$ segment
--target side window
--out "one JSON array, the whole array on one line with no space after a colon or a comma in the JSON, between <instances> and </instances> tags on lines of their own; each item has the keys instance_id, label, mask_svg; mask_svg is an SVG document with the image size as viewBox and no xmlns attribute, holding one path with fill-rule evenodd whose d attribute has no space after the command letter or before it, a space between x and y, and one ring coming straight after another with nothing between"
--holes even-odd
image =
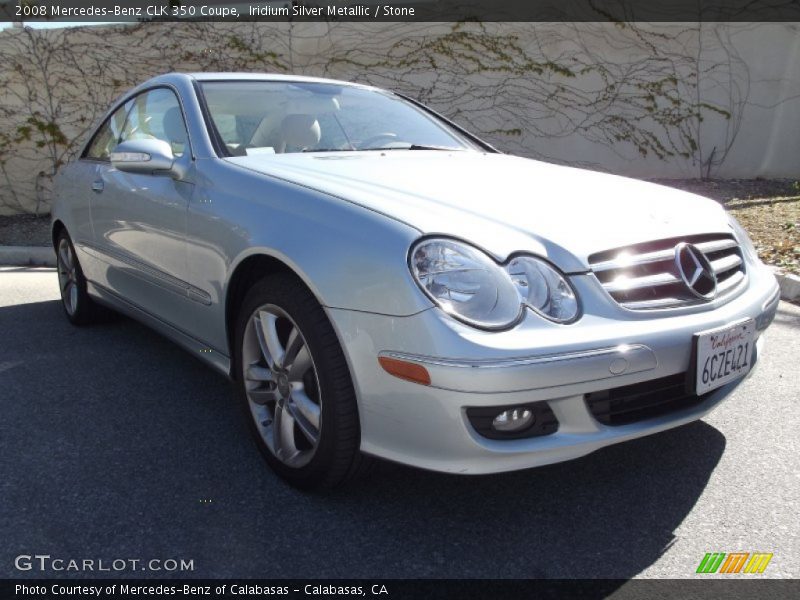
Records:
<instances>
[{"instance_id":1,"label":"side window","mask_svg":"<svg viewBox=\"0 0 800 600\"><path fill-rule=\"evenodd\" d=\"M93 139L85 155L88 158L107 161L110 153L118 143L122 129L124 125L126 116L134 101L128 101L113 113L100 128Z\"/></svg>"},{"instance_id":2,"label":"side window","mask_svg":"<svg viewBox=\"0 0 800 600\"><path fill-rule=\"evenodd\" d=\"M172 91L164 88L158 88L139 95L135 100L121 135L121 141L140 139L157 139L170 143L174 156L181 156L187 148L188 138L186 128L178 99Z\"/></svg>"}]
</instances>

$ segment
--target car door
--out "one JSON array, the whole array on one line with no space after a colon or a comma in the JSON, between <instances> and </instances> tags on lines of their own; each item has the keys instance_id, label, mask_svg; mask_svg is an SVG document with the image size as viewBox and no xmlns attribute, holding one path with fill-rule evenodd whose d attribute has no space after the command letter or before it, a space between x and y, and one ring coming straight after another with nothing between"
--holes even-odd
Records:
<instances>
[{"instance_id":1,"label":"car door","mask_svg":"<svg viewBox=\"0 0 800 600\"><path fill-rule=\"evenodd\" d=\"M184 116L178 98L170 88L158 87L141 93L132 100L117 142L146 138L160 139L169 143L177 160L187 164L180 171L187 174L180 181L168 175L139 174L120 171L109 162L98 163L92 186L91 214L94 232L94 249L100 268L93 275L98 283L136 307L188 333L193 329L187 309L190 287L187 283L186 232L187 207L194 191L191 150Z\"/></svg>"},{"instance_id":2,"label":"car door","mask_svg":"<svg viewBox=\"0 0 800 600\"><path fill-rule=\"evenodd\" d=\"M94 246L94 231L91 218L92 194L91 190L100 173L110 162L110 153L117 144L129 110L134 102L128 100L119 107L98 127L80 159L61 172L59 184L63 191L63 195L70 200L66 205L68 213L69 233L75 246L82 269L88 280L94 282L104 270L103 263L98 262Z\"/></svg>"}]
</instances>

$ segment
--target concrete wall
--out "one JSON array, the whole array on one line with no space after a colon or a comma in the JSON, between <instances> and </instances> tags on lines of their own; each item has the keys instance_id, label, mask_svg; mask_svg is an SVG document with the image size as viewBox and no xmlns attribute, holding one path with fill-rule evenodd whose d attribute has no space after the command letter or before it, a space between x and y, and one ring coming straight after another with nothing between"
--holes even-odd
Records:
<instances>
[{"instance_id":1,"label":"concrete wall","mask_svg":"<svg viewBox=\"0 0 800 600\"><path fill-rule=\"evenodd\" d=\"M150 76L174 70L264 71L319 75L371 83L413 95L505 150L523 155L641 177L798 177L800 148L800 27L796 24L697 24L491 23L487 24L289 23L182 23L0 32L0 213L48 211L53 172L74 155L86 134L116 96Z\"/></svg>"}]
</instances>

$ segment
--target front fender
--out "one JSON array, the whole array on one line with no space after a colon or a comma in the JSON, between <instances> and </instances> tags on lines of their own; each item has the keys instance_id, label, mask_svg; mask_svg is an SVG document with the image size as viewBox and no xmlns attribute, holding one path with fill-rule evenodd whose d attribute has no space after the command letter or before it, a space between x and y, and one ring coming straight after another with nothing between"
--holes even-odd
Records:
<instances>
[{"instance_id":1,"label":"front fender","mask_svg":"<svg viewBox=\"0 0 800 600\"><path fill-rule=\"evenodd\" d=\"M345 200L278 179L262 175L217 159L198 160L196 190L189 208L187 228L188 260L193 284L210 294L213 307L219 307L217 325L221 334L227 286L243 261L258 253L276 259L293 269L325 307L402 316L412 315L433 306L414 283L407 265L408 248L421 233L415 228Z\"/></svg>"}]
</instances>

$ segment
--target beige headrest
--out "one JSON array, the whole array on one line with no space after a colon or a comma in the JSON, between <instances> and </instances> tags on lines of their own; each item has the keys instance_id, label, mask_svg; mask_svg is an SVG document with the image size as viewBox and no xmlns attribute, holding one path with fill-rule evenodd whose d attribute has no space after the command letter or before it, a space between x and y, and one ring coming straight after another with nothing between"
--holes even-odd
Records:
<instances>
[{"instance_id":1,"label":"beige headrest","mask_svg":"<svg viewBox=\"0 0 800 600\"><path fill-rule=\"evenodd\" d=\"M173 143L182 144L186 142L187 134L182 115L179 107L175 106L168 109L163 116L162 126L165 134L169 142Z\"/></svg>"},{"instance_id":2,"label":"beige headrest","mask_svg":"<svg viewBox=\"0 0 800 600\"><path fill-rule=\"evenodd\" d=\"M314 115L306 114L289 114L283 120L281 126L281 131L283 140L287 145L302 148L313 147L319 143L321 136L321 131L319 123Z\"/></svg>"}]
</instances>

